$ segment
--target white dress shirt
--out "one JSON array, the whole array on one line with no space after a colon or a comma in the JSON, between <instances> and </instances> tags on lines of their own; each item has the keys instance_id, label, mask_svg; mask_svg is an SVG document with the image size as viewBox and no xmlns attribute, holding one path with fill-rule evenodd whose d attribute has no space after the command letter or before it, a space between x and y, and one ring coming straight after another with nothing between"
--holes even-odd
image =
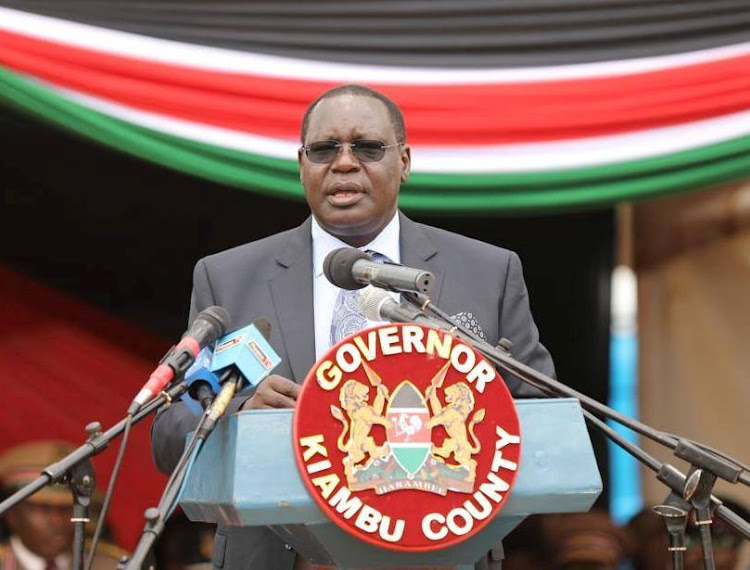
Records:
<instances>
[{"instance_id":1,"label":"white dress shirt","mask_svg":"<svg viewBox=\"0 0 750 570\"><path fill-rule=\"evenodd\" d=\"M333 317L333 311L338 294L341 289L330 283L326 278L323 272L323 262L328 253L338 248L351 246L325 231L321 227L313 215L311 228L312 238L313 268L313 292L316 361L330 348L331 325ZM359 248L361 251L370 250L383 254L393 262L400 263L400 224L397 212L386 227L369 243ZM368 320L367 327L383 323Z\"/></svg>"},{"instance_id":2,"label":"white dress shirt","mask_svg":"<svg viewBox=\"0 0 750 570\"><path fill-rule=\"evenodd\" d=\"M45 570L47 566L46 560L28 549L23 543L18 536L12 535L9 540L9 544L20 566L27 570ZM65 570L71 567L71 559L69 555L61 554L55 558L55 565L61 570Z\"/></svg>"}]
</instances>

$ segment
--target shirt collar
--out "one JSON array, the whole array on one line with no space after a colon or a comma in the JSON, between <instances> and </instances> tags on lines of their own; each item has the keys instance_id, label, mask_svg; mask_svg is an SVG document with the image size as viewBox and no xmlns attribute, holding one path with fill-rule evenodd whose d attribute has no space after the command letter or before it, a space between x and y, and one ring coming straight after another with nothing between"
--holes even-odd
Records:
<instances>
[{"instance_id":1,"label":"shirt collar","mask_svg":"<svg viewBox=\"0 0 750 570\"><path fill-rule=\"evenodd\" d=\"M400 263L400 247L399 243L400 229L399 213L397 212L386 226L372 241L357 249L375 251L388 257L392 262ZM326 256L333 250L344 247L351 247L340 239L325 231L319 224L314 216L312 216L311 232L313 243L313 271L316 278L323 274L323 263Z\"/></svg>"}]
</instances>

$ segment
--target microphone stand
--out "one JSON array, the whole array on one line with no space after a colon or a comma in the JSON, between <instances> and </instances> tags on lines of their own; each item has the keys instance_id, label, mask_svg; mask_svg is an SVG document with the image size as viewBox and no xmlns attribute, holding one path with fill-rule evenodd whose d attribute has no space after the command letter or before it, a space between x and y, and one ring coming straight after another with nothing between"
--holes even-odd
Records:
<instances>
[{"instance_id":1,"label":"microphone stand","mask_svg":"<svg viewBox=\"0 0 750 570\"><path fill-rule=\"evenodd\" d=\"M89 521L88 510L95 485L95 477L90 458L107 448L110 442L124 431L128 419L124 419L102 434L99 422L92 422L85 427L89 437L85 443L60 460L45 467L37 478L14 493L0 503L0 516L47 485L65 482L69 484L74 500L73 515L70 521L74 523L74 536L72 570L83 570L84 557L85 525ZM133 416L132 422L138 422L166 403L167 405L187 390L187 383L183 380L158 395Z\"/></svg>"},{"instance_id":2,"label":"microphone stand","mask_svg":"<svg viewBox=\"0 0 750 570\"><path fill-rule=\"evenodd\" d=\"M189 443L184 450L168 482L157 506L148 508L144 515L146 522L140 538L130 558L124 557L118 565L118 570L140 570L154 543L164 530L167 519L177 505L186 478L206 439L214 429L218 420L225 412L232 398L242 382L242 376L233 370L227 370L219 380L224 385L215 400L203 397L200 402L206 404L206 408L197 426Z\"/></svg>"},{"instance_id":3,"label":"microphone stand","mask_svg":"<svg viewBox=\"0 0 750 570\"><path fill-rule=\"evenodd\" d=\"M669 544L668 549L671 555L672 561L672 568L675 570L683 570L685 553L687 549L685 545L685 534L690 506L685 500L673 491L668 495L663 504L654 506L653 511L663 518L669 537Z\"/></svg>"},{"instance_id":4,"label":"microphone stand","mask_svg":"<svg viewBox=\"0 0 750 570\"><path fill-rule=\"evenodd\" d=\"M685 536L688 514L692 507L681 495L693 495L697 484L697 478L690 479L686 477L671 465L662 463L623 437L608 425L584 407L583 414L588 423L599 430L617 445L657 474L657 479L673 490L668 496L664 504L655 506L654 511L664 519L670 542L668 547L672 560L672 566L674 570L684 570L685 542ZM555 397L554 391L543 385L526 379L532 385L545 393L549 397ZM704 564L706 569L713 569L713 557L704 555ZM719 500L709 495L710 499L720 504ZM507 342L503 345L507 347Z\"/></svg>"},{"instance_id":5,"label":"microphone stand","mask_svg":"<svg viewBox=\"0 0 750 570\"><path fill-rule=\"evenodd\" d=\"M735 461L721 457L691 442L654 429L643 423L623 415L609 407L517 361L510 354L511 343L506 339L502 339L498 348L476 337L469 331L452 321L448 315L431 303L430 299L410 292L402 292L402 297L418 310L413 315L413 321L428 309L442 321L451 327L451 332L474 347L503 370L540 389L548 395L561 395L578 399L583 407L588 421L593 417L592 413L609 418L675 451L675 455L691 463L690 480L669 464L661 464L652 458L646 460L647 454L630 444L624 448L657 473L657 478L687 500L696 508L703 526L704 560L709 570L714 568L710 548L710 504L717 505L716 514L750 541L750 525L712 496L710 492L718 476L733 483L740 482L750 486L750 478ZM596 417L597 422L607 427L606 434L615 433ZM635 454L635 448L641 453ZM622 446L615 438L615 443Z\"/></svg>"},{"instance_id":6,"label":"microphone stand","mask_svg":"<svg viewBox=\"0 0 750 570\"><path fill-rule=\"evenodd\" d=\"M196 436L197 430L181 457L167 484L157 507L151 507L146 510L144 516L146 522L140 538L130 558L124 557L117 566L118 570L127 569L141 569L155 541L165 528L166 520L171 513L175 504L186 475L201 447ZM200 429L208 414L204 414L201 418L198 428Z\"/></svg>"},{"instance_id":7,"label":"microphone stand","mask_svg":"<svg viewBox=\"0 0 750 570\"><path fill-rule=\"evenodd\" d=\"M709 570L714 570L713 546L710 528L712 522L711 509L711 492L717 478L715 474L703 469L698 468L693 465L689 471L686 486L685 497L690 503L695 511L695 525L699 528L704 564L704 569Z\"/></svg>"},{"instance_id":8,"label":"microphone stand","mask_svg":"<svg viewBox=\"0 0 750 570\"><path fill-rule=\"evenodd\" d=\"M74 523L74 532L72 570L82 570L84 561L85 531L85 524L89 522L88 511L95 486L95 477L93 468L90 460L86 459L73 466L68 472L68 481L73 497L73 514L70 521Z\"/></svg>"},{"instance_id":9,"label":"microphone stand","mask_svg":"<svg viewBox=\"0 0 750 570\"><path fill-rule=\"evenodd\" d=\"M94 432L86 442L62 459L45 467L37 478L17 491L0 503L0 515L46 486L56 483L70 480L69 472L78 464L101 452L108 447L109 443L123 431L127 420L123 419L105 432L99 432L98 422L91 423L86 428L89 433ZM180 397L187 389L186 381L181 381L165 391L161 393L142 408L133 418L133 423L138 422L166 403Z\"/></svg>"},{"instance_id":10,"label":"microphone stand","mask_svg":"<svg viewBox=\"0 0 750 570\"><path fill-rule=\"evenodd\" d=\"M690 484L684 475L671 465L663 464L628 440L624 438L608 425L589 411L584 408L583 413L587 421L615 443L646 466L657 474L657 479L674 490L667 497L664 504L658 505L653 508L656 513L663 517L669 537L669 543L668 550L671 555L673 570L684 570L685 542L685 533L688 515L691 506L681 495L681 489L689 488Z\"/></svg>"}]
</instances>

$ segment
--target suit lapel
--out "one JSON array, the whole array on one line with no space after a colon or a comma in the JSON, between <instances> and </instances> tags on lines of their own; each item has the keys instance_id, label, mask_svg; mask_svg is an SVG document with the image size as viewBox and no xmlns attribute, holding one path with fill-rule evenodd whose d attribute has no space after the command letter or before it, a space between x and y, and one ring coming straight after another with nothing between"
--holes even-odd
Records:
<instances>
[{"instance_id":1,"label":"suit lapel","mask_svg":"<svg viewBox=\"0 0 750 570\"><path fill-rule=\"evenodd\" d=\"M311 221L309 217L302 225L292 232L284 248L277 256L276 260L281 269L269 282L281 336L295 381L301 383L315 361L313 297ZM435 275L435 286L431 299L439 306L444 274L438 263L438 251L422 226L400 213L400 244L402 265L430 270Z\"/></svg>"},{"instance_id":2,"label":"suit lapel","mask_svg":"<svg viewBox=\"0 0 750 570\"><path fill-rule=\"evenodd\" d=\"M408 266L431 271L435 277L435 285L430 299L439 306L444 274L439 265L439 253L433 242L425 231L424 227L408 218L403 214L399 212L400 220L400 234L401 264Z\"/></svg>"},{"instance_id":3,"label":"suit lapel","mask_svg":"<svg viewBox=\"0 0 750 570\"><path fill-rule=\"evenodd\" d=\"M309 217L303 224L293 231L285 247L275 258L281 269L269 282L282 340L286 350L289 362L295 381L301 384L315 360L312 276L312 253L311 222Z\"/></svg>"}]
</instances>

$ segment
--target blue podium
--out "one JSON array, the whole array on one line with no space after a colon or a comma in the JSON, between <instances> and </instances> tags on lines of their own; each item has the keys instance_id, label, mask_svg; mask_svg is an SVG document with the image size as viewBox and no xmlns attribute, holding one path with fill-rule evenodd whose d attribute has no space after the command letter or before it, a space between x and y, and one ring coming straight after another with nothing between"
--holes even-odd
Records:
<instances>
[{"instance_id":1,"label":"blue podium","mask_svg":"<svg viewBox=\"0 0 750 570\"><path fill-rule=\"evenodd\" d=\"M300 554L315 563L343 568L423 566L456 566L469 568L528 515L538 513L587 511L601 492L602 485L579 402L573 399L516 400L522 435L522 450L519 473L511 495L498 515L482 530L459 544L437 551L417 553L382 549L351 536L328 519L310 496L299 474L293 451L292 432L292 412L288 410L264 410L239 413L224 419L207 441L188 478L180 503L185 513L191 520L241 526L267 525Z\"/></svg>"}]
</instances>

